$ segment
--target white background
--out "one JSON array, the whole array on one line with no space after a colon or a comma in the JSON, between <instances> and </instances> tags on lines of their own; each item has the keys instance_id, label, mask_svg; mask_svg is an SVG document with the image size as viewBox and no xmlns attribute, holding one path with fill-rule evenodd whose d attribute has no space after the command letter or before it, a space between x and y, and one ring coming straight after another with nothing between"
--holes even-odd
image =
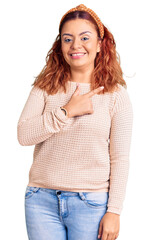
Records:
<instances>
[{"instance_id":1,"label":"white background","mask_svg":"<svg viewBox=\"0 0 152 240\"><path fill-rule=\"evenodd\" d=\"M82 3L95 11L103 23L113 33L116 43L116 49L120 55L121 59L121 65L128 88L128 92L133 105L134 113L133 133L130 156L130 169L124 206L120 219L120 225L119 240L141 240L151 239L151 227L152 199L151 195L152 173L152 153L151 155L152 143L151 139L152 131L152 118L150 101L152 104L152 76L151 72L152 58L152 40L151 25L152 19L150 1L135 1L131 0L125 1L120 0L90 1L73 1L69 0L59 1L38 0L12 1L5 0L0 2L0 67L1 87L0 96L1 122L0 127L1 139L1 162L0 173L1 195L0 201L1 235L1 239L7 239L24 240L28 239L26 231L24 215L24 194L26 186L28 182L28 174L32 161L34 146L22 147L17 140L17 123L26 100L31 89L31 85L34 81L34 77L38 75L45 64L45 58L48 51L51 47L58 33L58 28L61 17L70 9Z\"/></svg>"}]
</instances>

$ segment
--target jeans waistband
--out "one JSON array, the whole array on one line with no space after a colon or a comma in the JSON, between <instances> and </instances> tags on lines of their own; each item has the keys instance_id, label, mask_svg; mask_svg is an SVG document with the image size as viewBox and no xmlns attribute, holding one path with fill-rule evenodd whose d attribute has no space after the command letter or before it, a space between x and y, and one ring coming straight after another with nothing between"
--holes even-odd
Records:
<instances>
[{"instance_id":1,"label":"jeans waistband","mask_svg":"<svg viewBox=\"0 0 152 240\"><path fill-rule=\"evenodd\" d=\"M76 195L74 196L78 195L83 199L85 198L83 192L84 191L80 192L65 191L64 190L56 189L45 188L37 187L27 186L27 189L31 189L37 191L38 189L42 189L40 190L50 193L54 195L58 195L71 196ZM92 193L94 192L89 192L91 193ZM84 192L87 193L88 193L88 192Z\"/></svg>"}]
</instances>

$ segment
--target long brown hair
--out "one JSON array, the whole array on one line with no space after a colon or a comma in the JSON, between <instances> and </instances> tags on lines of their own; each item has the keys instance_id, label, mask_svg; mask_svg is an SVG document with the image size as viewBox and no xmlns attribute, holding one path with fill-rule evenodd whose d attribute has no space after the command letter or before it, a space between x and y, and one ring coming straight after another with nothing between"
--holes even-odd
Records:
<instances>
[{"instance_id":1,"label":"long brown hair","mask_svg":"<svg viewBox=\"0 0 152 240\"><path fill-rule=\"evenodd\" d=\"M96 29L98 37L101 41L101 45L100 52L97 53L95 60L95 65L92 75L92 79L90 88L92 90L100 86L104 86L104 92L111 92L117 87L117 83L127 88L126 82L123 78L123 74L122 70L120 66L120 56L116 50L116 44L113 36L111 32L104 26L104 36L101 40L98 27L94 19L88 12L84 11L74 11L76 12L71 12L66 15L61 24L59 29L59 33L56 38L54 43L53 43L52 47L48 52L46 58L46 63L42 70L36 78L32 86L37 86L40 88L45 90L49 95L52 94L52 95L63 89L66 94L66 86L67 82L70 78L70 66L65 60L62 53L61 46L61 31L63 26L65 22L79 18L79 19L83 19L88 20L93 23Z\"/></svg>"}]
</instances>

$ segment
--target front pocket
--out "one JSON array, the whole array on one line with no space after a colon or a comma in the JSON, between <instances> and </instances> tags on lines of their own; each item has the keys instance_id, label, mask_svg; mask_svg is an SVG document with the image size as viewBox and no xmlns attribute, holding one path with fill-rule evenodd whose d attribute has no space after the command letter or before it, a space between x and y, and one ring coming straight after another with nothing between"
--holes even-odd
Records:
<instances>
[{"instance_id":1,"label":"front pocket","mask_svg":"<svg viewBox=\"0 0 152 240\"><path fill-rule=\"evenodd\" d=\"M108 192L84 192L82 193L84 197L83 198L84 203L89 207L94 208L102 208L107 206L107 205L109 194Z\"/></svg>"},{"instance_id":2,"label":"front pocket","mask_svg":"<svg viewBox=\"0 0 152 240\"><path fill-rule=\"evenodd\" d=\"M26 188L25 195L25 199L28 199L32 197L34 193L35 194L40 188L39 187L35 187L27 186Z\"/></svg>"}]
</instances>

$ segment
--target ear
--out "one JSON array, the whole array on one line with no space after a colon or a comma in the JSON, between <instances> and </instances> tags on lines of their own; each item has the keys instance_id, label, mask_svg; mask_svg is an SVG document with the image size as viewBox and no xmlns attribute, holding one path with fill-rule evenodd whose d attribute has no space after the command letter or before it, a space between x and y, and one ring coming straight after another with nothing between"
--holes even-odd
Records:
<instances>
[{"instance_id":1,"label":"ear","mask_svg":"<svg viewBox=\"0 0 152 240\"><path fill-rule=\"evenodd\" d=\"M100 52L101 46L101 40L98 40L97 51L98 52Z\"/></svg>"}]
</instances>

